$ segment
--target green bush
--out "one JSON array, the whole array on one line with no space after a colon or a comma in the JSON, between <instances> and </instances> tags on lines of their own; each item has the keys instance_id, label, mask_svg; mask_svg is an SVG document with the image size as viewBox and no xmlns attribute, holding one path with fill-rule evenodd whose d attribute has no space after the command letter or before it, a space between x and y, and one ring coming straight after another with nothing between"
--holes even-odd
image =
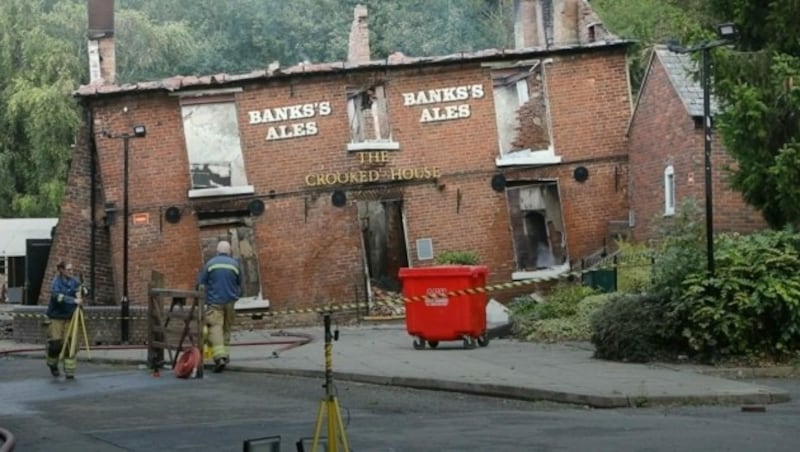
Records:
<instances>
[{"instance_id":1,"label":"green bush","mask_svg":"<svg viewBox=\"0 0 800 452\"><path fill-rule=\"evenodd\" d=\"M619 250L619 264L617 268L617 291L625 293L642 293L647 291L651 287L652 273L652 258L653 252L646 245L633 243L625 241L621 241L617 243Z\"/></svg>"},{"instance_id":2,"label":"green bush","mask_svg":"<svg viewBox=\"0 0 800 452\"><path fill-rule=\"evenodd\" d=\"M437 256L436 263L442 265L448 265L452 264L459 265L476 265L479 261L479 257L476 252L468 251L444 251Z\"/></svg>"},{"instance_id":3,"label":"green bush","mask_svg":"<svg viewBox=\"0 0 800 452\"><path fill-rule=\"evenodd\" d=\"M682 294L673 313L683 326L681 333L688 341L692 351L707 359L765 356L780 358L800 349L800 235L791 231L765 231L747 236L721 235L715 242L715 277L708 279L704 269L693 272L684 279L681 285Z\"/></svg>"},{"instance_id":4,"label":"green bush","mask_svg":"<svg viewBox=\"0 0 800 452\"><path fill-rule=\"evenodd\" d=\"M793 357L800 351L800 234L790 230L761 232L745 236L720 234L715 239L715 276L708 278L705 237L702 218L696 206L690 202L682 204L678 216L663 221L662 228L665 232L657 249L653 270L653 284L645 298L646 303L635 303L636 298L622 298L605 306L593 322L594 333L593 337L598 357L634 361L648 360L648 354L684 354L701 361L710 361L742 359L775 361Z\"/></svg>"},{"instance_id":5,"label":"green bush","mask_svg":"<svg viewBox=\"0 0 800 452\"><path fill-rule=\"evenodd\" d=\"M589 341L592 335L591 318L595 311L607 303L614 296L608 293L588 296L578 303L575 314L567 317L551 318L530 322L528 331L525 337L527 340L541 342L574 341Z\"/></svg>"},{"instance_id":6,"label":"green bush","mask_svg":"<svg viewBox=\"0 0 800 452\"><path fill-rule=\"evenodd\" d=\"M591 341L595 348L595 358L631 362L647 362L665 354L665 344L669 342L669 338L665 338L662 326L666 315L665 306L662 300L652 294L617 294L607 303L601 306L590 319L590 325L592 330Z\"/></svg>"},{"instance_id":7,"label":"green bush","mask_svg":"<svg viewBox=\"0 0 800 452\"><path fill-rule=\"evenodd\" d=\"M652 275L652 291L658 293L669 301L674 301L679 299L681 295L681 285L688 275L693 274L706 268L706 254L704 216L693 199L689 198L680 205L675 217L662 219L658 227L658 233L661 238L660 243L656 251Z\"/></svg>"},{"instance_id":8,"label":"green bush","mask_svg":"<svg viewBox=\"0 0 800 452\"><path fill-rule=\"evenodd\" d=\"M578 340L579 336L588 338L588 334L582 334L583 329L580 324L580 319L576 319L582 308L581 305L583 300L598 293L597 290L575 283L559 283L541 302L532 296L518 297L509 304L510 318L514 325L515 335L520 338L531 340L562 340L571 339Z\"/></svg>"}]
</instances>

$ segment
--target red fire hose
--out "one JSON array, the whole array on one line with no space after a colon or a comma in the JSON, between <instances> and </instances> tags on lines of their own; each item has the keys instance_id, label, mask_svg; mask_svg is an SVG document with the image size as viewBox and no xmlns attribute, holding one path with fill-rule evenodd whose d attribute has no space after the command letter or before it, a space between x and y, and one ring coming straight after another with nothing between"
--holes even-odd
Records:
<instances>
[{"instance_id":1,"label":"red fire hose","mask_svg":"<svg viewBox=\"0 0 800 452\"><path fill-rule=\"evenodd\" d=\"M0 452L13 452L15 445L15 438L13 434L9 431L1 427L0 428L0 439L2 442L0 445Z\"/></svg>"}]
</instances>

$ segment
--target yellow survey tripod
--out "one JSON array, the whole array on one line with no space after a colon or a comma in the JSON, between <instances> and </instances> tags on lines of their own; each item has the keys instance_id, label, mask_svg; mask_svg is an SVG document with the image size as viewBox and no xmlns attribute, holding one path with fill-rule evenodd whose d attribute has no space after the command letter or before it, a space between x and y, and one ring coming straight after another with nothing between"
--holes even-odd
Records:
<instances>
[{"instance_id":1,"label":"yellow survey tripod","mask_svg":"<svg viewBox=\"0 0 800 452\"><path fill-rule=\"evenodd\" d=\"M316 421L311 452L317 452L324 417L326 418L327 426L327 452L349 452L349 447L344 426L341 415L337 398L334 393L332 373L332 340L338 340L338 329L335 333L331 333L331 312L323 312L325 334L324 339L325 374L325 397L321 400Z\"/></svg>"},{"instance_id":2,"label":"yellow survey tripod","mask_svg":"<svg viewBox=\"0 0 800 452\"><path fill-rule=\"evenodd\" d=\"M78 330L81 329L84 341L84 346L87 352L87 359L90 359L90 353L88 337L85 323L84 312L82 304L78 304L68 324L66 333L65 335L66 339L63 344L59 356L59 361L64 360L65 357L74 358L76 357L78 346ZM82 286L79 290L83 290ZM79 297L83 296L79 293Z\"/></svg>"}]
</instances>

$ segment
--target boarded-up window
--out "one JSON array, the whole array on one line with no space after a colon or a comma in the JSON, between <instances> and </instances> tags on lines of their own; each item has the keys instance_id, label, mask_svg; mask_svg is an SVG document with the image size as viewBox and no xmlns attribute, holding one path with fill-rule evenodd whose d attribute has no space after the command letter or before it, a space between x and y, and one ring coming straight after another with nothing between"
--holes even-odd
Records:
<instances>
[{"instance_id":1,"label":"boarded-up window","mask_svg":"<svg viewBox=\"0 0 800 452\"><path fill-rule=\"evenodd\" d=\"M223 97L185 100L181 103L184 131L190 167L192 189L202 189L247 186L247 179L241 146L236 107L232 97L222 96Z\"/></svg>"},{"instance_id":2,"label":"boarded-up window","mask_svg":"<svg viewBox=\"0 0 800 452\"><path fill-rule=\"evenodd\" d=\"M262 298L258 258L254 241L254 232L252 227L243 226L224 229L207 229L202 232L201 243L203 255L203 262L207 262L212 257L216 255L216 248L219 240L226 240L231 244L232 256L240 262L242 270L241 281L242 292L240 298Z\"/></svg>"}]
</instances>

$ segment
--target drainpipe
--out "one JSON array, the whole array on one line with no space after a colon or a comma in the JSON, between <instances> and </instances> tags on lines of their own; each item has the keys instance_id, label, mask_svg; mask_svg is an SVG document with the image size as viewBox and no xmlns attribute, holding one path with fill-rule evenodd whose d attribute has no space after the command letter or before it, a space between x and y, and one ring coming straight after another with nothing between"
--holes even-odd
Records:
<instances>
[{"instance_id":1,"label":"drainpipe","mask_svg":"<svg viewBox=\"0 0 800 452\"><path fill-rule=\"evenodd\" d=\"M91 220L90 245L90 298L96 303L96 247L96 182L97 177L96 170L96 144L94 130L93 114L89 106L83 103L85 120L88 126L88 148L90 155L90 216Z\"/></svg>"}]
</instances>

